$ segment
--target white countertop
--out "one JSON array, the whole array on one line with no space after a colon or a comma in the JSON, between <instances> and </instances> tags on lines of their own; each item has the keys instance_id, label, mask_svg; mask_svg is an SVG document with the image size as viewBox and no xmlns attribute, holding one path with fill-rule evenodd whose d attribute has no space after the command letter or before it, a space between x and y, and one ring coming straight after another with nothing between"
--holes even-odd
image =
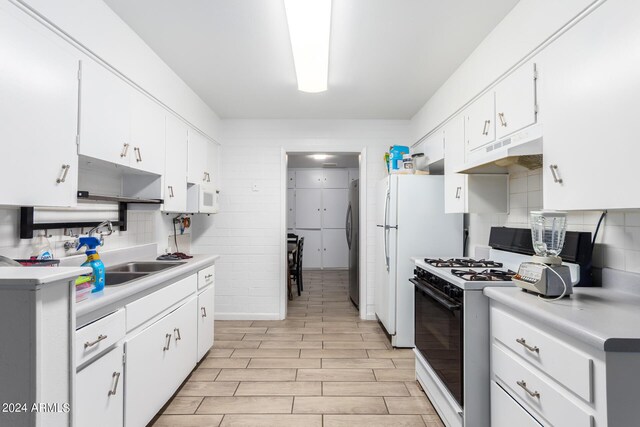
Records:
<instances>
[{"instance_id":1,"label":"white countertop","mask_svg":"<svg viewBox=\"0 0 640 427\"><path fill-rule=\"evenodd\" d=\"M91 273L91 268L85 267L0 267L0 286L4 287L9 286L13 287L18 286L29 286L34 287L62 281L69 279L74 279L81 275Z\"/></svg>"},{"instance_id":2,"label":"white countertop","mask_svg":"<svg viewBox=\"0 0 640 427\"><path fill-rule=\"evenodd\" d=\"M605 288L574 288L574 294L567 298L557 301L547 302L532 294L524 292L519 288L497 288L489 287L484 289L484 295L519 312L601 350L615 352L640 352L640 295L620 292Z\"/></svg>"}]
</instances>

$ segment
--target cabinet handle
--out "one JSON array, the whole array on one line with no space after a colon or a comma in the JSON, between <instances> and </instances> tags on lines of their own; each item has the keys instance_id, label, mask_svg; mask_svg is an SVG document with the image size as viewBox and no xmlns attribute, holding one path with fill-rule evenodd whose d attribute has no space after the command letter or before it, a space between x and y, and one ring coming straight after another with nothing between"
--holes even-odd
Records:
<instances>
[{"instance_id":1,"label":"cabinet handle","mask_svg":"<svg viewBox=\"0 0 640 427\"><path fill-rule=\"evenodd\" d=\"M206 311L206 307L201 307L201 311L202 313L201 317L206 318L207 316Z\"/></svg>"},{"instance_id":2,"label":"cabinet handle","mask_svg":"<svg viewBox=\"0 0 640 427\"><path fill-rule=\"evenodd\" d=\"M134 151L136 155L136 161L138 162L142 162L141 151L139 147L134 147Z\"/></svg>"},{"instance_id":3,"label":"cabinet handle","mask_svg":"<svg viewBox=\"0 0 640 427\"><path fill-rule=\"evenodd\" d=\"M561 184L563 183L563 179L559 177L559 176L557 172L558 168L558 166L557 164L553 164L549 166L555 183Z\"/></svg>"},{"instance_id":4,"label":"cabinet handle","mask_svg":"<svg viewBox=\"0 0 640 427\"><path fill-rule=\"evenodd\" d=\"M485 119L482 132L482 135L487 135L487 125L488 123Z\"/></svg>"},{"instance_id":5,"label":"cabinet handle","mask_svg":"<svg viewBox=\"0 0 640 427\"><path fill-rule=\"evenodd\" d=\"M205 279L207 279L207 280L211 278L212 276L213 278L213 274L207 274L206 276L205 274Z\"/></svg>"},{"instance_id":6,"label":"cabinet handle","mask_svg":"<svg viewBox=\"0 0 640 427\"><path fill-rule=\"evenodd\" d=\"M179 328L174 328L174 334L178 334L177 335L175 339L175 341L181 340L181 336Z\"/></svg>"},{"instance_id":7,"label":"cabinet handle","mask_svg":"<svg viewBox=\"0 0 640 427\"><path fill-rule=\"evenodd\" d=\"M504 116L504 113L499 113L498 116L500 120L501 126L506 127L507 127L507 123Z\"/></svg>"},{"instance_id":8,"label":"cabinet handle","mask_svg":"<svg viewBox=\"0 0 640 427\"><path fill-rule=\"evenodd\" d=\"M173 186L168 186L168 187L170 191L169 197L173 198L174 196Z\"/></svg>"},{"instance_id":9,"label":"cabinet handle","mask_svg":"<svg viewBox=\"0 0 640 427\"><path fill-rule=\"evenodd\" d=\"M518 386L519 386L525 390L531 397L540 398L540 393L537 391L532 391L527 388L527 385L525 381L523 380L516 382Z\"/></svg>"},{"instance_id":10,"label":"cabinet handle","mask_svg":"<svg viewBox=\"0 0 640 427\"><path fill-rule=\"evenodd\" d=\"M203 181L206 182L210 182L210 176L209 172L207 172L205 171L203 175Z\"/></svg>"},{"instance_id":11,"label":"cabinet handle","mask_svg":"<svg viewBox=\"0 0 640 427\"><path fill-rule=\"evenodd\" d=\"M165 351L169 350L170 343L172 335L170 334L166 334L166 344L163 348L163 351Z\"/></svg>"},{"instance_id":12,"label":"cabinet handle","mask_svg":"<svg viewBox=\"0 0 640 427\"><path fill-rule=\"evenodd\" d=\"M536 346L531 346L527 344L525 339L523 338L518 338L517 340L516 338L516 342L520 344L528 350L532 352L539 353L539 348Z\"/></svg>"},{"instance_id":13,"label":"cabinet handle","mask_svg":"<svg viewBox=\"0 0 640 427\"><path fill-rule=\"evenodd\" d=\"M67 165L63 164L62 167L61 176L55 181L59 184L60 183L64 183L66 179L68 172L70 168L70 165L66 164Z\"/></svg>"},{"instance_id":14,"label":"cabinet handle","mask_svg":"<svg viewBox=\"0 0 640 427\"><path fill-rule=\"evenodd\" d=\"M460 199L460 195L461 187L457 187L456 191L456 195L455 197L456 199Z\"/></svg>"},{"instance_id":15,"label":"cabinet handle","mask_svg":"<svg viewBox=\"0 0 640 427\"><path fill-rule=\"evenodd\" d=\"M107 338L107 335L104 335L100 334L97 339L91 342L85 342L84 344L84 348L86 349L95 345Z\"/></svg>"},{"instance_id":16,"label":"cabinet handle","mask_svg":"<svg viewBox=\"0 0 640 427\"><path fill-rule=\"evenodd\" d=\"M118 386L119 380L121 373L119 372L113 372L112 378L115 378L115 381L111 390L109 391L108 396L116 395L117 388Z\"/></svg>"},{"instance_id":17,"label":"cabinet handle","mask_svg":"<svg viewBox=\"0 0 640 427\"><path fill-rule=\"evenodd\" d=\"M126 157L128 153L128 149L130 144L126 143L124 143L123 146L123 150L121 152L120 157L122 158Z\"/></svg>"}]
</instances>

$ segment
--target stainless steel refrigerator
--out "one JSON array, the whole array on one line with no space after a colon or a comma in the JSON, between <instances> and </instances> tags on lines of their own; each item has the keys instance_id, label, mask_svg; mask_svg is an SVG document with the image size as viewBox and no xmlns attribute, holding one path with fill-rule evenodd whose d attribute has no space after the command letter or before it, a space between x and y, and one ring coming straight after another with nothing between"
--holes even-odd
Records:
<instances>
[{"instance_id":1,"label":"stainless steel refrigerator","mask_svg":"<svg viewBox=\"0 0 640 427\"><path fill-rule=\"evenodd\" d=\"M359 285L359 195L359 180L355 180L350 184L349 193L349 203L346 218L346 237L349 250L349 295L352 302L358 307L360 290Z\"/></svg>"}]
</instances>

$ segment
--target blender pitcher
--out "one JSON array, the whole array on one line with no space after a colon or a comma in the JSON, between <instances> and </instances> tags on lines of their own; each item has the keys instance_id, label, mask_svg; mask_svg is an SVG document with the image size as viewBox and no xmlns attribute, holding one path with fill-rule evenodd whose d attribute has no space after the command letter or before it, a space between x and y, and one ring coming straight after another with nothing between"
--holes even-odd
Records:
<instances>
[{"instance_id":1,"label":"blender pitcher","mask_svg":"<svg viewBox=\"0 0 640 427\"><path fill-rule=\"evenodd\" d=\"M559 265L563 262L559 256L563 248L566 232L566 212L552 211L532 211L530 215L532 235L532 242L535 253L534 261L550 265Z\"/></svg>"}]
</instances>

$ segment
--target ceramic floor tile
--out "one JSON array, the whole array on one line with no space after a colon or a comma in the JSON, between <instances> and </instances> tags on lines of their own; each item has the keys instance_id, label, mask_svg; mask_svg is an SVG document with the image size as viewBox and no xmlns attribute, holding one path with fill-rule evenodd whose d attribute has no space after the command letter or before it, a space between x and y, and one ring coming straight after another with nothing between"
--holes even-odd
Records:
<instances>
[{"instance_id":1,"label":"ceramic floor tile","mask_svg":"<svg viewBox=\"0 0 640 427\"><path fill-rule=\"evenodd\" d=\"M203 397L182 397L178 396L173 398L169 405L164 409L163 414L194 414L200 405L203 400Z\"/></svg>"},{"instance_id":2,"label":"ceramic floor tile","mask_svg":"<svg viewBox=\"0 0 640 427\"><path fill-rule=\"evenodd\" d=\"M263 341L259 347L261 349L322 349L322 342L318 341Z\"/></svg>"},{"instance_id":3,"label":"ceramic floor tile","mask_svg":"<svg viewBox=\"0 0 640 427\"><path fill-rule=\"evenodd\" d=\"M296 369L286 368L274 368L272 369L222 369L215 382L224 381L296 381Z\"/></svg>"},{"instance_id":4,"label":"ceramic floor tile","mask_svg":"<svg viewBox=\"0 0 640 427\"><path fill-rule=\"evenodd\" d=\"M413 349L395 349L391 350L367 350L369 358L388 358L399 359L403 358L408 359L415 359L415 354Z\"/></svg>"},{"instance_id":5,"label":"ceramic floor tile","mask_svg":"<svg viewBox=\"0 0 640 427\"><path fill-rule=\"evenodd\" d=\"M379 397L296 397L294 402L293 413L339 414L386 414L387 412L383 398Z\"/></svg>"},{"instance_id":6,"label":"ceramic floor tile","mask_svg":"<svg viewBox=\"0 0 640 427\"><path fill-rule=\"evenodd\" d=\"M290 358L298 358L301 350L295 349L257 349L236 349L231 357L236 358ZM258 341L256 344L260 344Z\"/></svg>"},{"instance_id":7,"label":"ceramic floor tile","mask_svg":"<svg viewBox=\"0 0 640 427\"><path fill-rule=\"evenodd\" d=\"M218 375L221 369L215 369L201 368L202 365L193 371L188 380L195 381L214 381ZM226 360L225 358L221 360ZM204 359L207 360L209 359Z\"/></svg>"},{"instance_id":8,"label":"ceramic floor tile","mask_svg":"<svg viewBox=\"0 0 640 427\"><path fill-rule=\"evenodd\" d=\"M323 395L326 396L410 396L409 392L404 383L400 382L325 382L323 385Z\"/></svg>"},{"instance_id":9,"label":"ceramic floor tile","mask_svg":"<svg viewBox=\"0 0 640 427\"><path fill-rule=\"evenodd\" d=\"M246 341L301 341L303 337L302 334L245 334L243 340Z\"/></svg>"},{"instance_id":10,"label":"ceramic floor tile","mask_svg":"<svg viewBox=\"0 0 640 427\"><path fill-rule=\"evenodd\" d=\"M393 362L396 368L407 369L415 369L415 359L392 359Z\"/></svg>"},{"instance_id":11,"label":"ceramic floor tile","mask_svg":"<svg viewBox=\"0 0 640 427\"><path fill-rule=\"evenodd\" d=\"M417 381L408 381L404 383L408 390L410 395L416 397L420 396L424 396L425 394L422 389L419 385Z\"/></svg>"},{"instance_id":12,"label":"ceramic floor tile","mask_svg":"<svg viewBox=\"0 0 640 427\"><path fill-rule=\"evenodd\" d=\"M226 341L241 341L243 338L245 334L240 333L238 334L217 333L216 333L215 334L215 340Z\"/></svg>"},{"instance_id":13,"label":"ceramic floor tile","mask_svg":"<svg viewBox=\"0 0 640 427\"><path fill-rule=\"evenodd\" d=\"M422 415L422 417L426 425L426 427L444 427L444 425L437 414L433 414L435 415Z\"/></svg>"},{"instance_id":14,"label":"ceramic floor tile","mask_svg":"<svg viewBox=\"0 0 640 427\"><path fill-rule=\"evenodd\" d=\"M249 363L250 359L234 358L211 358L203 360L198 369L203 368L246 368Z\"/></svg>"},{"instance_id":15,"label":"ceramic floor tile","mask_svg":"<svg viewBox=\"0 0 640 427\"><path fill-rule=\"evenodd\" d=\"M226 334L235 334L239 333L246 334L244 333L261 334L266 333L267 327L215 327L215 333Z\"/></svg>"},{"instance_id":16,"label":"ceramic floor tile","mask_svg":"<svg viewBox=\"0 0 640 427\"><path fill-rule=\"evenodd\" d=\"M219 427L298 427L302 426L307 427L322 427L322 415L297 415L293 414L281 415L274 415L264 414L258 415L236 414L225 415L223 422Z\"/></svg>"},{"instance_id":17,"label":"ceramic floor tile","mask_svg":"<svg viewBox=\"0 0 640 427\"><path fill-rule=\"evenodd\" d=\"M266 381L262 382L250 381L242 381L234 396L318 396L322 395L322 382L304 382L300 381L282 382Z\"/></svg>"},{"instance_id":18,"label":"ceramic floor tile","mask_svg":"<svg viewBox=\"0 0 640 427\"><path fill-rule=\"evenodd\" d=\"M295 328L305 327L305 321L301 320L283 320L285 321L277 320L264 320L262 321L255 321L250 325L253 327L265 327L269 328L274 327L280 328L289 327L297 327Z\"/></svg>"},{"instance_id":19,"label":"ceramic floor tile","mask_svg":"<svg viewBox=\"0 0 640 427\"><path fill-rule=\"evenodd\" d=\"M336 359L322 358L322 368L343 368L347 369L352 368L368 368L372 369L377 368L395 368L395 364L389 359Z\"/></svg>"},{"instance_id":20,"label":"ceramic floor tile","mask_svg":"<svg viewBox=\"0 0 640 427\"><path fill-rule=\"evenodd\" d=\"M310 328L306 327L298 328L287 328L289 327L281 328L277 327L273 327L267 329L267 334L321 334L323 330L322 328Z\"/></svg>"},{"instance_id":21,"label":"ceramic floor tile","mask_svg":"<svg viewBox=\"0 0 640 427\"><path fill-rule=\"evenodd\" d=\"M245 414L258 413L262 414L269 413L291 413L293 401L293 397L277 396L236 396L232 397L205 397L198 409L198 414Z\"/></svg>"},{"instance_id":22,"label":"ceramic floor tile","mask_svg":"<svg viewBox=\"0 0 640 427\"><path fill-rule=\"evenodd\" d=\"M435 414L434 408L426 397L385 397L385 401L390 414Z\"/></svg>"},{"instance_id":23,"label":"ceramic floor tile","mask_svg":"<svg viewBox=\"0 0 640 427\"><path fill-rule=\"evenodd\" d=\"M415 369L374 369L374 371L377 381L415 381Z\"/></svg>"},{"instance_id":24,"label":"ceramic floor tile","mask_svg":"<svg viewBox=\"0 0 640 427\"><path fill-rule=\"evenodd\" d=\"M298 369L297 376L297 381L376 381L372 369Z\"/></svg>"},{"instance_id":25,"label":"ceramic floor tile","mask_svg":"<svg viewBox=\"0 0 640 427\"><path fill-rule=\"evenodd\" d=\"M155 427L218 427L224 416L221 415L162 415L150 426Z\"/></svg>"},{"instance_id":26,"label":"ceramic floor tile","mask_svg":"<svg viewBox=\"0 0 640 427\"><path fill-rule=\"evenodd\" d=\"M363 341L362 335L358 334L303 334L303 340L314 341L346 341L350 342L357 341Z\"/></svg>"},{"instance_id":27,"label":"ceramic floor tile","mask_svg":"<svg viewBox=\"0 0 640 427\"><path fill-rule=\"evenodd\" d=\"M195 381L187 381L177 394L179 396L191 397L206 396L233 396L238 386L238 382L227 382Z\"/></svg>"},{"instance_id":28,"label":"ceramic floor tile","mask_svg":"<svg viewBox=\"0 0 640 427\"><path fill-rule=\"evenodd\" d=\"M233 349L223 348L213 348L208 352L207 357L208 358L226 358L230 357L233 352Z\"/></svg>"},{"instance_id":29,"label":"ceramic floor tile","mask_svg":"<svg viewBox=\"0 0 640 427\"><path fill-rule=\"evenodd\" d=\"M273 358L252 358L248 366L249 369L258 368L321 368L321 359L282 358L283 359Z\"/></svg>"},{"instance_id":30,"label":"ceramic floor tile","mask_svg":"<svg viewBox=\"0 0 640 427\"><path fill-rule=\"evenodd\" d=\"M215 320L215 325L219 327L250 327L254 321L250 320Z\"/></svg>"},{"instance_id":31,"label":"ceramic floor tile","mask_svg":"<svg viewBox=\"0 0 640 427\"><path fill-rule=\"evenodd\" d=\"M388 347L386 343L381 341L370 341L362 342L358 341L352 342L340 341L336 342L330 341L323 341L323 349L387 349Z\"/></svg>"},{"instance_id":32,"label":"ceramic floor tile","mask_svg":"<svg viewBox=\"0 0 640 427\"><path fill-rule=\"evenodd\" d=\"M214 346L213 344L214 349L254 349L259 347L260 342L256 341L224 341L214 340Z\"/></svg>"},{"instance_id":33,"label":"ceramic floor tile","mask_svg":"<svg viewBox=\"0 0 640 427\"><path fill-rule=\"evenodd\" d=\"M323 426L326 427L424 427L425 425L422 418L418 415L325 415L323 418Z\"/></svg>"},{"instance_id":34,"label":"ceramic floor tile","mask_svg":"<svg viewBox=\"0 0 640 427\"><path fill-rule=\"evenodd\" d=\"M303 349L300 354L300 358L329 358L333 359L344 358L367 358L367 354L365 350L351 349L334 349L336 350L327 349L313 350Z\"/></svg>"}]
</instances>

